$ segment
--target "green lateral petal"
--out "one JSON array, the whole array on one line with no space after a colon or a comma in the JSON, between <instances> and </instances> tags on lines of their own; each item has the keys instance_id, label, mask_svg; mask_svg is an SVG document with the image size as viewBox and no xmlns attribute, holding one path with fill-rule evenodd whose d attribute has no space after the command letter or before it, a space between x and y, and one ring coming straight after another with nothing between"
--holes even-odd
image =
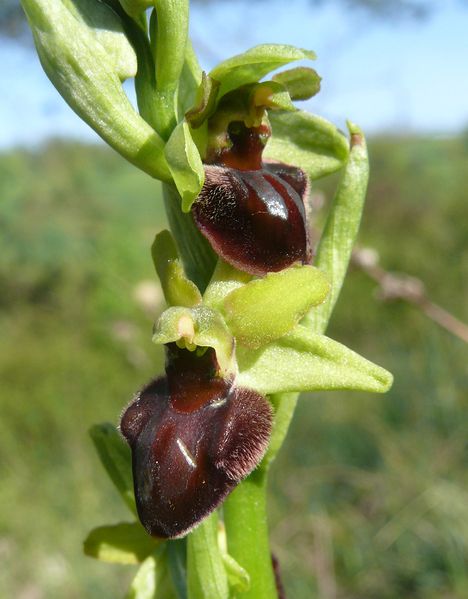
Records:
<instances>
[{"instance_id":1,"label":"green lateral petal","mask_svg":"<svg viewBox=\"0 0 468 599\"><path fill-rule=\"evenodd\" d=\"M152 256L156 271L160 280L166 301L169 305L191 307L201 303L202 299L200 292L194 283L187 278L182 267L174 240L170 232L166 230L164 230L157 234L151 248Z\"/></svg>"},{"instance_id":2,"label":"green lateral petal","mask_svg":"<svg viewBox=\"0 0 468 599\"><path fill-rule=\"evenodd\" d=\"M345 389L384 393L390 388L393 378L389 372L367 360L343 345L324 336L309 332L305 327L298 325L293 332L268 346L254 351L239 347L237 353L237 358L240 372L237 379L237 385L255 389L258 393L267 394L290 392Z\"/></svg>"},{"instance_id":3,"label":"green lateral petal","mask_svg":"<svg viewBox=\"0 0 468 599\"><path fill-rule=\"evenodd\" d=\"M264 158L282 162L300 167L308 174L312 181L340 169L348 157L349 149L348 140L334 125L322 118L302 111L288 112L269 112L269 117L272 128L272 135L264 151Z\"/></svg>"},{"instance_id":4,"label":"green lateral petal","mask_svg":"<svg viewBox=\"0 0 468 599\"><path fill-rule=\"evenodd\" d=\"M230 58L222 62L218 65L210 72L210 76L221 83L219 97L238 87L258 81L270 72L288 63L303 59L315 59L316 56L314 52L294 47L295 46L276 44L262 44L254 47L243 53Z\"/></svg>"},{"instance_id":5,"label":"green lateral petal","mask_svg":"<svg viewBox=\"0 0 468 599\"><path fill-rule=\"evenodd\" d=\"M330 278L332 285L331 293L324 304L309 314L304 324L315 327L314 330L323 330L330 317L340 292L346 273L352 250L358 231L365 200L369 171L368 159L365 139L361 131L354 125L348 124L351 135L351 151L340 183L333 201L319 244L315 260L316 265L322 269Z\"/></svg>"},{"instance_id":6,"label":"green lateral petal","mask_svg":"<svg viewBox=\"0 0 468 599\"><path fill-rule=\"evenodd\" d=\"M221 375L232 374L235 370L234 347L234 341L220 313L204 306L199 306L192 309L180 307L172 307L163 312L156 324L152 342L160 344L175 342L183 343L189 350L194 350L198 347L213 347L216 353Z\"/></svg>"},{"instance_id":7,"label":"green lateral petal","mask_svg":"<svg viewBox=\"0 0 468 599\"><path fill-rule=\"evenodd\" d=\"M162 542L156 540L148 535L138 521L133 523L120 523L113 525L97 527L90 532L84 543L84 552L87 556L92 557L104 562L126 564L135 564L143 562L155 549Z\"/></svg>"},{"instance_id":8,"label":"green lateral petal","mask_svg":"<svg viewBox=\"0 0 468 599\"><path fill-rule=\"evenodd\" d=\"M185 119L175 128L166 145L165 154L168 165L178 191L182 199L182 211L189 212L194 201L199 194L203 186L205 175L203 166L199 152L193 140L188 123Z\"/></svg>"},{"instance_id":9,"label":"green lateral petal","mask_svg":"<svg viewBox=\"0 0 468 599\"><path fill-rule=\"evenodd\" d=\"M228 294L224 301L224 310L226 321L235 338L241 343L251 347L259 347L286 334L294 327L310 308L323 302L329 292L330 286L324 274L315 267L308 265L304 266L293 266L282 271L268 274L263 278L254 280Z\"/></svg>"},{"instance_id":10,"label":"green lateral petal","mask_svg":"<svg viewBox=\"0 0 468 599\"><path fill-rule=\"evenodd\" d=\"M123 91L114 56L110 55L99 40L96 31L88 25L81 4L56 0L23 0L22 4L32 29L35 43L42 65L49 78L72 109L108 143L128 160L152 176L166 181L170 177L163 151L164 147L162 139L136 112Z\"/></svg>"},{"instance_id":11,"label":"green lateral petal","mask_svg":"<svg viewBox=\"0 0 468 599\"><path fill-rule=\"evenodd\" d=\"M131 451L128 445L119 434L115 426L109 423L103 423L92 426L89 433L102 464L130 510L136 515L136 510L133 484Z\"/></svg>"},{"instance_id":12,"label":"green lateral petal","mask_svg":"<svg viewBox=\"0 0 468 599\"><path fill-rule=\"evenodd\" d=\"M321 83L321 78L314 69L306 67L297 67L292 69L275 74L272 79L281 84L287 89L292 100L305 100L314 96L320 91Z\"/></svg>"},{"instance_id":13,"label":"green lateral petal","mask_svg":"<svg viewBox=\"0 0 468 599\"><path fill-rule=\"evenodd\" d=\"M228 599L229 593L228 580L217 538L218 515L215 511L190 533L187 539L187 567L188 599Z\"/></svg>"}]
</instances>

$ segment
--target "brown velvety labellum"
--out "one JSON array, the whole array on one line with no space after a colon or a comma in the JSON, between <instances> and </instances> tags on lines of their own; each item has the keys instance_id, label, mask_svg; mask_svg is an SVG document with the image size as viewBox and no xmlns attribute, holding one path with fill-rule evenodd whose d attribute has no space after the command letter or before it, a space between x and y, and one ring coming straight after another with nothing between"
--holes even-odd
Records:
<instances>
[{"instance_id":1,"label":"brown velvety labellum","mask_svg":"<svg viewBox=\"0 0 468 599\"><path fill-rule=\"evenodd\" d=\"M254 275L262 276L271 271L279 271L297 262L309 263L311 258L303 197L307 188L307 179L302 171L283 165L271 163L258 170L240 170L219 166L205 166L206 175L204 187L192 208L194 219L202 234L208 239L216 253L233 266Z\"/></svg>"},{"instance_id":2,"label":"brown velvety labellum","mask_svg":"<svg viewBox=\"0 0 468 599\"><path fill-rule=\"evenodd\" d=\"M166 538L182 536L218 506L228 493L255 468L266 450L271 430L271 409L267 399L253 391L241 388L212 374L212 349L208 350L201 358L190 352L173 347L169 351L167 375L152 382L143 389L122 415L121 431L131 446L135 494L138 513L142 524L151 535Z\"/></svg>"}]
</instances>

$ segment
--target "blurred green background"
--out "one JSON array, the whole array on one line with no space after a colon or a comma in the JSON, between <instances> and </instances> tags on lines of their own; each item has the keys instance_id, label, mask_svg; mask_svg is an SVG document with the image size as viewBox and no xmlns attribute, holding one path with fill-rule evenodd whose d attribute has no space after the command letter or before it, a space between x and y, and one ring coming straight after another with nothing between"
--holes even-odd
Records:
<instances>
[{"instance_id":1,"label":"blurred green background","mask_svg":"<svg viewBox=\"0 0 468 599\"><path fill-rule=\"evenodd\" d=\"M91 424L108 419L117 424L120 412L140 385L160 369L162 356L151 342L151 327L161 302L148 248L155 233L165 225L158 184L103 147L55 141L34 150L9 150L0 155L0 416L0 596L21 599L121 598L134 568L98 563L80 553L83 539L93 526L129 519L129 514L103 471L86 433ZM395 373L395 384L388 396L330 392L302 397L286 444L273 470L270 497L273 548L280 560L290 599L399 599L462 599L468 597L468 436L468 348L407 303L380 303L375 296L376 286L363 272L350 270L329 334ZM441 139L387 136L370 140L371 182L359 243L376 249L385 268L415 275L424 280L431 298L466 321L468 317L468 275L466 183L468 144L467 135ZM325 180L312 186L318 209L314 219L320 223L335 182Z\"/></svg>"}]
</instances>

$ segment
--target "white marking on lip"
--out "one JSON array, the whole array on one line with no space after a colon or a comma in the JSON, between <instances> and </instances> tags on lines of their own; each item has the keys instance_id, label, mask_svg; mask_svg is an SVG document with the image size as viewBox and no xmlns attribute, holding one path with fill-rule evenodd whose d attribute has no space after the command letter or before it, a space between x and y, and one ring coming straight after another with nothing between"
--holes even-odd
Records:
<instances>
[{"instance_id":1,"label":"white marking on lip","mask_svg":"<svg viewBox=\"0 0 468 599\"><path fill-rule=\"evenodd\" d=\"M209 404L209 408L216 408L220 407L226 403L226 397L223 397L216 400L215 400Z\"/></svg>"},{"instance_id":2,"label":"white marking on lip","mask_svg":"<svg viewBox=\"0 0 468 599\"><path fill-rule=\"evenodd\" d=\"M177 438L176 442L179 448L187 463L190 467L194 468L196 467L196 463L193 456L191 454L183 442L178 438Z\"/></svg>"}]
</instances>

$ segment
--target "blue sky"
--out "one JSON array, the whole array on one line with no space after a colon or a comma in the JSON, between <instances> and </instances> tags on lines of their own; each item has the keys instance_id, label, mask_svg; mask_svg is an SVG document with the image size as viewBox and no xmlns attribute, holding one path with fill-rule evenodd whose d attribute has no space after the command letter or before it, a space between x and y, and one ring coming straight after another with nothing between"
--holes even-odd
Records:
<instances>
[{"instance_id":1,"label":"blue sky","mask_svg":"<svg viewBox=\"0 0 468 599\"><path fill-rule=\"evenodd\" d=\"M312 9L306 0L290 0L286 2L250 3L237 1L210 4L208 9L197 4L192 8L191 30L195 45L204 68L209 69L220 60L254 45L267 42L288 43L315 50L319 59L313 64L323 78L321 94L303 106L330 119L342 127L346 118L350 118L370 133L381 132L397 133L402 131L450 134L468 127L468 12L455 0L444 0L431 18L422 22L406 21L402 22L369 20L363 13L346 10L339 3ZM98 139L94 133L73 114L46 78L34 53L15 42L3 40L0 44L2 71L2 91L0 95L0 147L38 143L51 136L69 136L90 141Z\"/></svg>"}]
</instances>

